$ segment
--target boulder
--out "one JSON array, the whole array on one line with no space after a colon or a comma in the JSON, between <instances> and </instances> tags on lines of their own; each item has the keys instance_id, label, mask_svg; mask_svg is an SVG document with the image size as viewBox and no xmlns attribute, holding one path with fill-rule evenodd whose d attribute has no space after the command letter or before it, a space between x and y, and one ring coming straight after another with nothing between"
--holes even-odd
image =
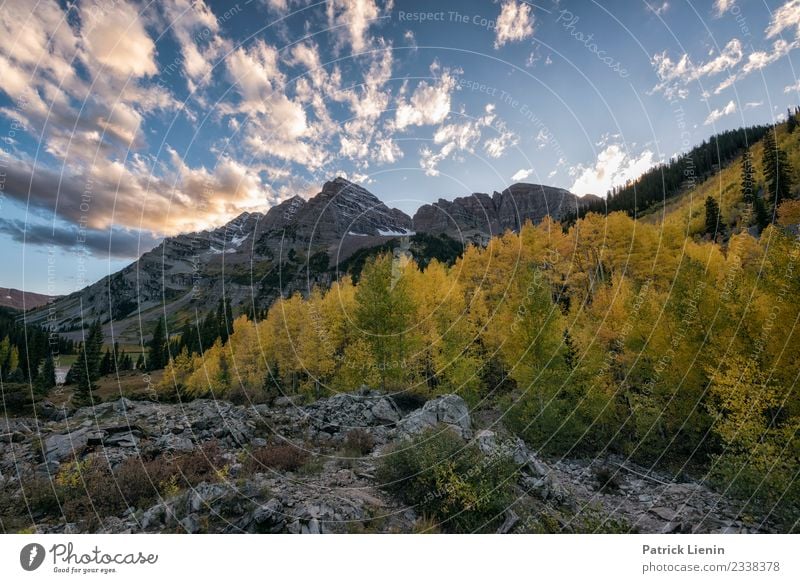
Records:
<instances>
[{"instance_id":1,"label":"boulder","mask_svg":"<svg viewBox=\"0 0 800 583\"><path fill-rule=\"evenodd\" d=\"M359 394L342 393L326 399L322 399L306 407L309 423L316 432L323 433L333 436L340 434L345 434L352 429L391 425L400 420L400 412L396 405L391 398L375 393Z\"/></svg>"},{"instance_id":2,"label":"boulder","mask_svg":"<svg viewBox=\"0 0 800 583\"><path fill-rule=\"evenodd\" d=\"M79 427L73 431L49 436L44 440L45 460L49 462L56 461L61 461L79 454L83 452L88 443L89 436L93 434L89 427Z\"/></svg>"},{"instance_id":3,"label":"boulder","mask_svg":"<svg viewBox=\"0 0 800 583\"><path fill-rule=\"evenodd\" d=\"M154 444L155 450L162 451L184 453L191 452L195 447L193 443L189 438L178 435L168 433L161 436L155 440Z\"/></svg>"},{"instance_id":4,"label":"boulder","mask_svg":"<svg viewBox=\"0 0 800 583\"><path fill-rule=\"evenodd\" d=\"M285 516L283 512L283 506L278 499L272 498L266 503L258 507L253 511L251 520L256 532L265 533L277 533L282 531L285 525Z\"/></svg>"},{"instance_id":5,"label":"boulder","mask_svg":"<svg viewBox=\"0 0 800 583\"><path fill-rule=\"evenodd\" d=\"M482 453L488 456L502 456L511 460L517 465L520 471L519 484L530 493L544 500L554 500L560 503L567 503L571 498L569 492L563 484L558 480L556 471L551 468L526 446L523 440L517 437L501 440L492 430L480 430L474 439Z\"/></svg>"},{"instance_id":6,"label":"boulder","mask_svg":"<svg viewBox=\"0 0 800 583\"><path fill-rule=\"evenodd\" d=\"M457 395L447 394L431 400L425 403L422 408L412 412L398 423L398 432L401 436L408 437L416 435L439 424L445 424L451 427L464 439L469 439L472 434L469 409L465 401Z\"/></svg>"}]
</instances>

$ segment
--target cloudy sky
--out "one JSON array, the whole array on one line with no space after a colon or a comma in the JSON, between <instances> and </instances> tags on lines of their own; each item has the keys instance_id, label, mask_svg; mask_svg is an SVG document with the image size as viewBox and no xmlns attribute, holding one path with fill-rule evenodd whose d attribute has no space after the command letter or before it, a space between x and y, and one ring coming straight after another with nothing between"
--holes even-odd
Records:
<instances>
[{"instance_id":1,"label":"cloudy sky","mask_svg":"<svg viewBox=\"0 0 800 583\"><path fill-rule=\"evenodd\" d=\"M263 210L293 195L312 196L324 181L338 174L360 182L389 204L410 213L426 201L500 189L516 181L543 183L598 195L722 130L780 119L788 106L800 103L800 84L792 63L800 42L800 0L742 0L637 2L406 0L242 0L238 3L204 0L75 2L0 0L0 247L4 253L0 286L47 293L68 293L122 267L167 235L218 226L246 210Z\"/></svg>"}]
</instances>

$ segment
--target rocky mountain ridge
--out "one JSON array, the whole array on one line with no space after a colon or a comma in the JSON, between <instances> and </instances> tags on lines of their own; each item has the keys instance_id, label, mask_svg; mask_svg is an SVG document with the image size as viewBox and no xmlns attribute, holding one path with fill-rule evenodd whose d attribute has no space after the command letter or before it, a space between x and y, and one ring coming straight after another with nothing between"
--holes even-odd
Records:
<instances>
[{"instance_id":1,"label":"rocky mountain ridge","mask_svg":"<svg viewBox=\"0 0 800 583\"><path fill-rule=\"evenodd\" d=\"M518 183L492 196L480 193L421 207L413 217L387 206L366 189L339 176L323 185L319 193L308 200L295 196L263 212L244 213L219 228L170 237L129 266L77 292L56 300L46 310L34 310L28 318L32 323L56 314L55 325L60 332L80 339L81 329L97 318L106 324L105 336L114 338L139 345L150 333L156 319L162 316L175 323L213 309L221 298L229 299L234 306L264 308L281 295L308 291L315 285L326 287L339 275L337 267L357 251L379 247L394 239L422 234L449 237L461 242L481 244L507 229L516 230L527 220L537 222L548 215L560 218L585 200L562 189Z\"/></svg>"},{"instance_id":2,"label":"rocky mountain ridge","mask_svg":"<svg viewBox=\"0 0 800 583\"><path fill-rule=\"evenodd\" d=\"M516 183L500 192L495 191L491 196L484 193L475 193L470 196L456 198L451 201L440 199L435 203L421 206L413 217L414 230L435 234L443 233L454 238L478 242L484 242L493 236L500 235L507 230L518 231L527 220L537 224L547 216L559 220L600 198L592 195L579 197L564 189L534 184Z\"/></svg>"}]
</instances>

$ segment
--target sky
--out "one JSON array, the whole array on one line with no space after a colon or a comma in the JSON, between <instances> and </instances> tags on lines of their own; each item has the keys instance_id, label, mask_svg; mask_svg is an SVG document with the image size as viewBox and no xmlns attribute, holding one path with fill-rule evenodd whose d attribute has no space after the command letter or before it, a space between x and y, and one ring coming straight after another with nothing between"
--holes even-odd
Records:
<instances>
[{"instance_id":1,"label":"sky","mask_svg":"<svg viewBox=\"0 0 800 583\"><path fill-rule=\"evenodd\" d=\"M0 0L0 286L54 295L70 293L122 268L167 236L219 226L245 211L262 211L294 195L313 196L325 181L339 175L362 184L386 203L412 214L422 203L502 189L515 182L539 183L600 195L719 132L745 125L775 122L800 101L800 84L794 65L800 43L800 0L637 1L403 0L370 0L110 1Z\"/></svg>"}]
</instances>

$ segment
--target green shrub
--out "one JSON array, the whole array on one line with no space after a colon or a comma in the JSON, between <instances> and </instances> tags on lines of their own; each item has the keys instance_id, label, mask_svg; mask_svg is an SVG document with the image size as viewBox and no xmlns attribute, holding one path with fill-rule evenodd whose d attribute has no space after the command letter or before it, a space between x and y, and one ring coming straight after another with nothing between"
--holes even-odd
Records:
<instances>
[{"instance_id":1,"label":"green shrub","mask_svg":"<svg viewBox=\"0 0 800 583\"><path fill-rule=\"evenodd\" d=\"M800 513L800 482L797 478L798 470L797 456L793 458L791 452L780 456L768 457L746 454L729 454L714 457L711 477L714 487L728 496L745 502L742 513L759 516L766 516L779 527L780 532L790 533L797 532L800 527L798 520Z\"/></svg>"},{"instance_id":2,"label":"green shrub","mask_svg":"<svg viewBox=\"0 0 800 583\"><path fill-rule=\"evenodd\" d=\"M439 523L442 528L452 532L492 532L502 521L502 515L513 499L513 487L516 480L516 467L508 458L484 456L475 445L467 445L450 428L438 427L421 434L410 442L399 444L380 461L377 474L382 487L400 497L419 513Z\"/></svg>"}]
</instances>

